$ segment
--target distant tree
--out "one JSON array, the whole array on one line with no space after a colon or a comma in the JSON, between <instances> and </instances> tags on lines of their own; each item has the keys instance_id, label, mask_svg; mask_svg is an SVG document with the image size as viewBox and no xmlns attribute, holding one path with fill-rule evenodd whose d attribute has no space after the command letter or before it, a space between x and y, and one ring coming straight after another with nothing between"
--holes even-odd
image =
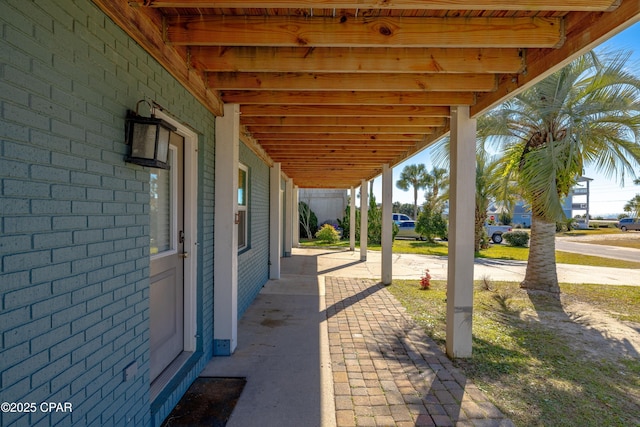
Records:
<instances>
[{"instance_id":1,"label":"distant tree","mask_svg":"<svg viewBox=\"0 0 640 427\"><path fill-rule=\"evenodd\" d=\"M410 217L412 216L414 207L412 204L406 203L402 204L398 203L396 208L394 208L394 212L404 214Z\"/></svg>"},{"instance_id":2,"label":"distant tree","mask_svg":"<svg viewBox=\"0 0 640 427\"><path fill-rule=\"evenodd\" d=\"M299 220L301 235L303 231L307 238L312 239L317 228L317 217L315 213L311 210L309 204L303 201L299 201Z\"/></svg>"},{"instance_id":3,"label":"distant tree","mask_svg":"<svg viewBox=\"0 0 640 427\"><path fill-rule=\"evenodd\" d=\"M433 210L441 209L444 202L447 198L449 183L449 176L446 168L434 167L431 171L426 174L425 188L427 189L425 196L426 202L430 205Z\"/></svg>"},{"instance_id":4,"label":"distant tree","mask_svg":"<svg viewBox=\"0 0 640 427\"><path fill-rule=\"evenodd\" d=\"M634 198L633 198L625 204L623 208L624 212L628 213L633 217L639 217L640 215L640 194L636 194Z\"/></svg>"},{"instance_id":5,"label":"distant tree","mask_svg":"<svg viewBox=\"0 0 640 427\"><path fill-rule=\"evenodd\" d=\"M408 191L411 187L413 189L414 199L414 203L413 218L415 219L417 215L418 205L417 201L418 197L418 190L424 188L426 184L427 176L425 165L421 164L416 165L408 165L404 167L400 175L400 179L396 183L396 187L404 191Z\"/></svg>"},{"instance_id":6,"label":"distant tree","mask_svg":"<svg viewBox=\"0 0 640 427\"><path fill-rule=\"evenodd\" d=\"M437 209L433 209L426 201L422 210L417 219L415 227L416 231L429 242L433 242L436 237L444 238L447 234L447 227L445 219L443 218L442 211Z\"/></svg>"}]
</instances>

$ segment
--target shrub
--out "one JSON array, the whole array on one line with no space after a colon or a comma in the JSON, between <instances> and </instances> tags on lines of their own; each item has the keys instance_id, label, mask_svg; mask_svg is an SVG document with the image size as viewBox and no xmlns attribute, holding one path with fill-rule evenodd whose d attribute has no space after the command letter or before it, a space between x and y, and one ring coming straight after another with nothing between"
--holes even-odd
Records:
<instances>
[{"instance_id":1,"label":"shrub","mask_svg":"<svg viewBox=\"0 0 640 427\"><path fill-rule=\"evenodd\" d=\"M315 237L322 242L335 243L339 242L340 238L340 235L336 229L330 224L324 224L320 230L315 234Z\"/></svg>"},{"instance_id":2,"label":"shrub","mask_svg":"<svg viewBox=\"0 0 640 427\"><path fill-rule=\"evenodd\" d=\"M527 232L520 230L516 230L509 232L505 233L502 235L504 239L509 245L518 247L522 247L527 246L530 238L530 236Z\"/></svg>"},{"instance_id":3,"label":"shrub","mask_svg":"<svg viewBox=\"0 0 640 427\"><path fill-rule=\"evenodd\" d=\"M433 210L425 203L422 212L418 215L415 230L430 242L434 241L435 237L446 238L447 236L447 225L442 215L442 212L438 210Z\"/></svg>"}]
</instances>

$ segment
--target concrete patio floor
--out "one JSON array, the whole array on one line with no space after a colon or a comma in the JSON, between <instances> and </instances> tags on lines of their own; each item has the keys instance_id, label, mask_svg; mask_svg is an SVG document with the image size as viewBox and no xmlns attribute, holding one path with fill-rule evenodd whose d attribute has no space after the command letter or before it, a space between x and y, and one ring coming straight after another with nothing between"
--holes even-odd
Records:
<instances>
[{"instance_id":1,"label":"concrete patio floor","mask_svg":"<svg viewBox=\"0 0 640 427\"><path fill-rule=\"evenodd\" d=\"M513 425L488 399L455 368L446 356L422 330L416 327L401 305L375 278L379 273L375 253L370 253L370 262L360 262L358 253L302 249L294 249L292 257L282 259L282 279L269 281L239 322L238 346L233 356L213 358L200 376L247 377L247 383L227 426L305 426L509 426ZM419 277L425 266L425 259L417 265L411 262L399 269L394 262L394 276Z\"/></svg>"}]
</instances>

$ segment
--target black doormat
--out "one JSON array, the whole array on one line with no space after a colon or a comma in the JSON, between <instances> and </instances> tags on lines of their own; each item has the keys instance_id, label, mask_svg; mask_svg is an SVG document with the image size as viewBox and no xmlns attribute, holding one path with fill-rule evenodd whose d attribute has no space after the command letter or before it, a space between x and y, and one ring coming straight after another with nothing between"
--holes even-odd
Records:
<instances>
[{"instance_id":1,"label":"black doormat","mask_svg":"<svg viewBox=\"0 0 640 427\"><path fill-rule=\"evenodd\" d=\"M224 427L229 419L246 383L246 378L210 378L200 377L193 383L179 402L163 423L161 427Z\"/></svg>"}]
</instances>

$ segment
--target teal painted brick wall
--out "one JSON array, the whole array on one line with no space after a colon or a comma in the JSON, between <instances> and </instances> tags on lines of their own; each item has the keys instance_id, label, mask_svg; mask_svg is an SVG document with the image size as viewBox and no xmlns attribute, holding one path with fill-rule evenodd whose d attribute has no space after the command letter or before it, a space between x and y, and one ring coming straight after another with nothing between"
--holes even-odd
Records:
<instances>
[{"instance_id":1,"label":"teal painted brick wall","mask_svg":"<svg viewBox=\"0 0 640 427\"><path fill-rule=\"evenodd\" d=\"M213 213L214 117L89 0L30 1L2 0L0 8L0 401L33 402L72 402L73 413L0 414L0 425L158 425L211 356L212 334L202 333L197 352L180 384L153 403L149 401L149 303L149 170L124 163L126 150L123 140L125 112L145 96L155 100L199 132L199 269L198 273L199 331L213 330ZM123 382L123 369L135 360L139 371L132 381Z\"/></svg>"},{"instance_id":2,"label":"teal painted brick wall","mask_svg":"<svg viewBox=\"0 0 640 427\"><path fill-rule=\"evenodd\" d=\"M249 249L239 254L238 261L238 317L240 318L249 306L268 279L269 271L268 263L269 259L269 167L242 143L240 143L239 158L241 162L249 168L249 189L250 193L249 204L250 227L249 232Z\"/></svg>"}]
</instances>

